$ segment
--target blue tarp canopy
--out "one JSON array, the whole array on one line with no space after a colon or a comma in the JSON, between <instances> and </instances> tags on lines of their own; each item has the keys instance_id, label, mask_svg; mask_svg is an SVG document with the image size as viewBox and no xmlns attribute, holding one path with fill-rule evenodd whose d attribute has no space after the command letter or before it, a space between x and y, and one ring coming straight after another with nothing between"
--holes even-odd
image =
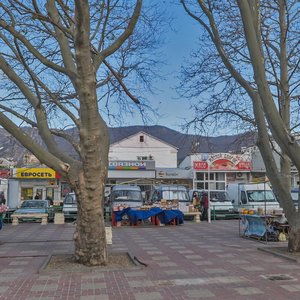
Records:
<instances>
[{"instance_id":1,"label":"blue tarp canopy","mask_svg":"<svg viewBox=\"0 0 300 300\"><path fill-rule=\"evenodd\" d=\"M157 216L162 224L169 224L172 220L176 219L178 223L179 224L183 224L184 220L184 216L182 212L179 210L164 210L160 208L156 207L155 207L148 210L137 210L129 208L124 209L120 211L114 211L115 215L116 221L121 221L123 216L127 215L130 222L131 223L135 223L139 220L145 220L153 216Z\"/></svg>"}]
</instances>

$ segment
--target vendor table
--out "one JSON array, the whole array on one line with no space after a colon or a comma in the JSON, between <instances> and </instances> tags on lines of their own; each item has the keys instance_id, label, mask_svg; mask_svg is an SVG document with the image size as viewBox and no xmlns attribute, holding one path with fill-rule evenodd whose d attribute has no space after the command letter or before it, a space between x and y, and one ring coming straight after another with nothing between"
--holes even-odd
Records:
<instances>
[{"instance_id":1,"label":"vendor table","mask_svg":"<svg viewBox=\"0 0 300 300\"><path fill-rule=\"evenodd\" d=\"M277 241L278 239L279 232L275 228L273 223L273 219L277 216L267 215L241 215L240 224L240 235L242 236L251 237L255 237L261 239Z\"/></svg>"},{"instance_id":2,"label":"vendor table","mask_svg":"<svg viewBox=\"0 0 300 300\"><path fill-rule=\"evenodd\" d=\"M112 211L112 225L115 226L117 225L117 222L121 222L124 216L126 215L131 226L132 225L137 225L139 220L144 220L151 219L152 224L155 225L163 224L168 225L172 224L175 225L183 224L184 220L184 215L180 210L162 209L158 207L154 207L147 210L143 210L128 208L126 208L120 211Z\"/></svg>"}]
</instances>

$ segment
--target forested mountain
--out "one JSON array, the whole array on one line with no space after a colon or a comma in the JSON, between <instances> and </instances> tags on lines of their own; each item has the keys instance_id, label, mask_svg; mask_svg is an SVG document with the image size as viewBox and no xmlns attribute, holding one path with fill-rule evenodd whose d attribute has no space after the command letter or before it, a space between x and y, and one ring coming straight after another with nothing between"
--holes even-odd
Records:
<instances>
[{"instance_id":1,"label":"forested mountain","mask_svg":"<svg viewBox=\"0 0 300 300\"><path fill-rule=\"evenodd\" d=\"M193 153L218 152L240 152L241 148L251 146L255 144L255 135L251 133L229 136L207 137L200 136L182 133L163 126L156 125L154 126L134 126L109 128L111 144L142 131L178 148L178 161L180 161L188 155ZM22 164L23 157L28 151L23 147L9 134L4 129L0 129L0 157L12 160ZM70 144L69 144L60 138L56 138L57 142L64 151L73 155L76 155ZM28 134L34 138L38 143L43 144L38 134L36 129L26 127L22 129ZM72 129L67 131L75 136L77 135L76 130Z\"/></svg>"}]
</instances>

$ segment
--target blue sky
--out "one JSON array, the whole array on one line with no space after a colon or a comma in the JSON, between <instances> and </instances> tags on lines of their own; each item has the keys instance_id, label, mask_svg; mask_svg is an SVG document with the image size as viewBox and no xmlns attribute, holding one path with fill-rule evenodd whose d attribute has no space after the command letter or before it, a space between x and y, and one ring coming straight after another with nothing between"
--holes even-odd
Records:
<instances>
[{"instance_id":1,"label":"blue sky","mask_svg":"<svg viewBox=\"0 0 300 300\"><path fill-rule=\"evenodd\" d=\"M180 125L184 124L184 119L190 118L193 114L190 110L189 102L185 99L179 99L179 97L175 90L175 86L179 83L178 79L175 77L179 75L181 65L186 57L187 58L192 50L196 48L197 34L199 33L200 27L187 15L178 1L170 0L163 1L159 0L154 0L159 2L160 4L172 17L171 27L167 28L164 35L166 38L163 46L161 50L162 55L161 58L165 64L161 69L162 74L164 74L166 80L155 83L153 88L157 90L155 95L147 94L147 100L151 103L153 107L157 107L159 112L163 116L159 116L151 125L162 125L176 130L180 130ZM136 117L133 119L126 120L127 125L144 125L137 112Z\"/></svg>"}]
</instances>

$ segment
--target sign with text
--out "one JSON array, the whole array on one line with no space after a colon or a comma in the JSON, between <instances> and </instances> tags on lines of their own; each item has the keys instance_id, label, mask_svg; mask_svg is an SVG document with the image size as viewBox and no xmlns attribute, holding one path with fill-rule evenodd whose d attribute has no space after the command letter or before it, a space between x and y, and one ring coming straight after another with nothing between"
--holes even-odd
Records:
<instances>
[{"instance_id":1,"label":"sign with text","mask_svg":"<svg viewBox=\"0 0 300 300\"><path fill-rule=\"evenodd\" d=\"M50 168L14 168L13 171L13 178L28 179L51 179L60 178L60 174L57 173L57 172Z\"/></svg>"},{"instance_id":2,"label":"sign with text","mask_svg":"<svg viewBox=\"0 0 300 300\"><path fill-rule=\"evenodd\" d=\"M216 153L218 154L214 154L210 155L206 161L195 161L193 162L193 166L194 170L206 170L210 169L210 170L233 171L242 171L240 170L250 171L252 168L251 162L250 160L246 160L244 156L227 153Z\"/></svg>"},{"instance_id":3,"label":"sign with text","mask_svg":"<svg viewBox=\"0 0 300 300\"><path fill-rule=\"evenodd\" d=\"M155 168L155 162L153 161L110 161L108 166L108 170L150 170Z\"/></svg>"}]
</instances>

